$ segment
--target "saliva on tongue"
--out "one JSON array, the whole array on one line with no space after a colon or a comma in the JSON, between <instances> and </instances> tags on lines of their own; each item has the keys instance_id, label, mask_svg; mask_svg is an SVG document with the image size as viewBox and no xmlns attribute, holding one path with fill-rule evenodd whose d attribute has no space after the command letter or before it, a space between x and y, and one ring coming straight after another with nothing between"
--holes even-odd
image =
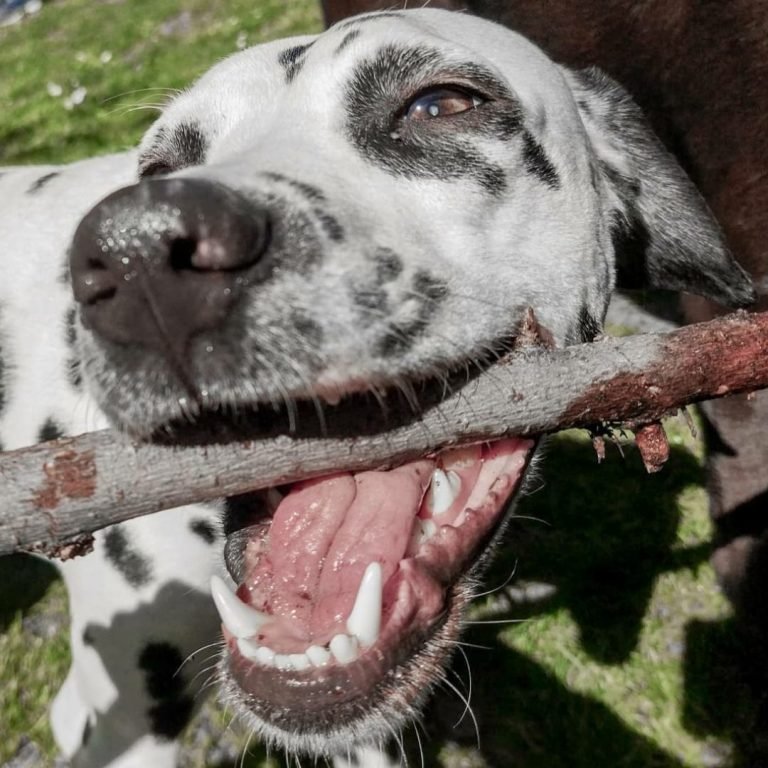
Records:
<instances>
[{"instance_id":1,"label":"saliva on tongue","mask_svg":"<svg viewBox=\"0 0 768 768\"><path fill-rule=\"evenodd\" d=\"M277 506L266 540L250 542L246 550L246 577L237 594L253 607L273 617L259 632L258 641L287 653L300 652L310 644L327 645L333 636L344 631L365 571L372 562L380 563L384 586L397 570L402 559L417 550L418 544L440 526L454 522L463 509L482 465L482 448L478 446L446 452L438 458L411 462L392 470L336 474L295 484Z\"/></svg>"}]
</instances>

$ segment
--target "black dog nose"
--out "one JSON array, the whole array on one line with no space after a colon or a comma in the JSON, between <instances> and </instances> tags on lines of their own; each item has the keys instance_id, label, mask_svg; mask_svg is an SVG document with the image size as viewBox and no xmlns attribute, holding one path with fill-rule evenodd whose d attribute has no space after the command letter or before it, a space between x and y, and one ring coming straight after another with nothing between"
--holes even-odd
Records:
<instances>
[{"instance_id":1,"label":"black dog nose","mask_svg":"<svg viewBox=\"0 0 768 768\"><path fill-rule=\"evenodd\" d=\"M185 353L188 343L196 334L222 326L245 286L264 278L264 255L271 239L268 212L242 195L216 182L193 178L148 180L122 189L105 198L85 216L74 235L70 264L74 295L81 308L83 322L96 333L118 344L136 344L174 355L178 363Z\"/></svg>"}]
</instances>

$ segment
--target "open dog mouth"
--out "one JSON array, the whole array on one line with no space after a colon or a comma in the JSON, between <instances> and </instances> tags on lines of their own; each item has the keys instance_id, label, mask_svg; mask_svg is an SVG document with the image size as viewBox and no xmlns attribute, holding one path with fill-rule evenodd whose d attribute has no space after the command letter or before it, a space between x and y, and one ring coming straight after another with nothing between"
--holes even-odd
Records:
<instances>
[{"instance_id":1,"label":"open dog mouth","mask_svg":"<svg viewBox=\"0 0 768 768\"><path fill-rule=\"evenodd\" d=\"M276 745L303 752L329 755L346 752L350 741L384 739L418 713L433 685L442 677L456 647L466 606L472 598L479 571L504 527L512 501L521 486L536 445L533 439L509 437L463 447L446 449L384 470L348 472L341 469L333 474L227 499L225 561L234 586L215 575L210 588L221 618L226 650L219 668L225 695L263 738ZM396 387L372 401L366 393L348 394L319 414L313 401L302 397L291 402L292 419L285 408L233 409L202 407L191 420L177 420L155 434L156 439L182 443L273 437L290 432L339 437L387 434L431 408L439 409L449 391L473 385L466 372L453 378L415 381L405 403ZM514 341L525 336L525 323Z\"/></svg>"},{"instance_id":2,"label":"open dog mouth","mask_svg":"<svg viewBox=\"0 0 768 768\"><path fill-rule=\"evenodd\" d=\"M228 655L223 667L237 698L274 731L296 740L297 735L324 737L327 749L345 748L328 736L352 728L373 711L392 709L392 689L399 689L398 717L413 715L447 660L460 628L461 614L471 594L467 584L501 526L530 460L535 443L528 439L513 438L447 451L385 471L344 472L292 485L283 493L275 488L236 499L242 527L227 537L226 562L237 587L233 590L219 576L212 579L212 593L221 617ZM427 659L423 650L436 641L443 650Z\"/></svg>"}]
</instances>

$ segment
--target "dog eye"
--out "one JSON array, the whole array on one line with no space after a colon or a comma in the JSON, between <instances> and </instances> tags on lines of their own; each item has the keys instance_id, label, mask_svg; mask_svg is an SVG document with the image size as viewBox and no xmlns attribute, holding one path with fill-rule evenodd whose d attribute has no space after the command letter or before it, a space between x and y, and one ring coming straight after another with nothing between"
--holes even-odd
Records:
<instances>
[{"instance_id":1,"label":"dog eye","mask_svg":"<svg viewBox=\"0 0 768 768\"><path fill-rule=\"evenodd\" d=\"M406 120L427 120L460 114L479 107L484 101L477 96L456 89L438 88L421 94L408 104L405 110L404 116Z\"/></svg>"}]
</instances>

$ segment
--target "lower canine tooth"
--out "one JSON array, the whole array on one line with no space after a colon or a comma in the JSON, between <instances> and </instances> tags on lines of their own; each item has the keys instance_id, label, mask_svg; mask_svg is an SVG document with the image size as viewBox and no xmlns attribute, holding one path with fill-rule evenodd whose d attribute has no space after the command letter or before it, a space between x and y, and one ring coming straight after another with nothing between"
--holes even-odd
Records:
<instances>
[{"instance_id":1,"label":"lower canine tooth","mask_svg":"<svg viewBox=\"0 0 768 768\"><path fill-rule=\"evenodd\" d=\"M361 646L368 647L374 644L379 636L381 622L382 602L382 569L380 563L372 562L367 567L362 577L353 608L346 622L348 632L359 640Z\"/></svg>"},{"instance_id":2,"label":"lower canine tooth","mask_svg":"<svg viewBox=\"0 0 768 768\"><path fill-rule=\"evenodd\" d=\"M447 511L454 503L460 490L461 482L460 478L455 472L449 471L447 473L440 469L435 469L433 473L429 494L428 501L433 515L440 515Z\"/></svg>"},{"instance_id":3,"label":"lower canine tooth","mask_svg":"<svg viewBox=\"0 0 768 768\"><path fill-rule=\"evenodd\" d=\"M270 616L260 612L242 602L231 590L227 584L218 575L212 575L210 584L212 597L223 623L229 632L238 639L251 637L266 623L270 620Z\"/></svg>"},{"instance_id":4,"label":"lower canine tooth","mask_svg":"<svg viewBox=\"0 0 768 768\"><path fill-rule=\"evenodd\" d=\"M339 663L344 664L350 663L356 659L358 654L357 642L355 638L342 634L338 634L330 641L330 650L334 657Z\"/></svg>"},{"instance_id":5,"label":"lower canine tooth","mask_svg":"<svg viewBox=\"0 0 768 768\"><path fill-rule=\"evenodd\" d=\"M314 666L318 667L326 665L331 660L331 654L328 649L317 645L312 645L307 648L306 655Z\"/></svg>"}]
</instances>

